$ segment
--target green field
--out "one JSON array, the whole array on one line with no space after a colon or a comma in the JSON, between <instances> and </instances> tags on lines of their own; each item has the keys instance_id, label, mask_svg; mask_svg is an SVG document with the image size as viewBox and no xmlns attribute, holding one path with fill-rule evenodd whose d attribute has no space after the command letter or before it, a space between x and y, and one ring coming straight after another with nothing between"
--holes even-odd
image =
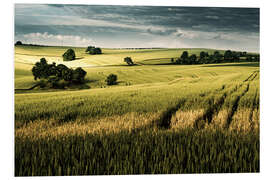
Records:
<instances>
[{"instance_id":1,"label":"green field","mask_svg":"<svg viewBox=\"0 0 270 180\"><path fill-rule=\"evenodd\" d=\"M211 54L216 50L208 49L149 49L134 50L124 49L102 49L103 55L93 55L85 54L85 48L74 48L78 59L71 62L63 62L61 56L68 47L42 47L20 46L15 48L15 89L27 89L32 87L35 83L31 70L35 62L44 57L50 62L63 63L70 67L83 67L87 72L86 78L89 89L42 90L38 89L28 90L15 90L15 176L72 175L114 174L207 173L246 172L259 172L259 122L260 72L259 63L253 62L193 65L169 65L170 59L178 57L185 50L198 55L202 50L207 51ZM105 80L110 73L118 75L118 84L111 86L106 85ZM131 57L138 65L134 66L127 66L122 60L127 56Z\"/></svg>"}]
</instances>

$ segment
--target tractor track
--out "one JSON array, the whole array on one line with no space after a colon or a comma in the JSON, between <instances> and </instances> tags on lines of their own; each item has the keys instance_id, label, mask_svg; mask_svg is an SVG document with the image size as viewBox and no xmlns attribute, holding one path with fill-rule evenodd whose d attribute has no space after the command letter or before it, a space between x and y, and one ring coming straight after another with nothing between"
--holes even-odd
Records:
<instances>
[{"instance_id":1,"label":"tractor track","mask_svg":"<svg viewBox=\"0 0 270 180\"><path fill-rule=\"evenodd\" d=\"M226 123L225 127L228 129L229 128L233 118L233 116L235 113L237 111L240 99L248 92L249 88L249 84L247 84L247 86L245 90L240 94L242 95L236 96L238 97L234 100L233 105L230 111L229 112L228 117L227 115Z\"/></svg>"}]
</instances>

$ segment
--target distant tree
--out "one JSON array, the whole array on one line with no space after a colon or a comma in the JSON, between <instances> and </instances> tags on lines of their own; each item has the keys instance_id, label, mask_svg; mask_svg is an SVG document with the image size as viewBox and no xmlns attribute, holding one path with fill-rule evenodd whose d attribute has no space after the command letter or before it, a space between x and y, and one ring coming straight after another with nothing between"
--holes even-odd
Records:
<instances>
[{"instance_id":1,"label":"distant tree","mask_svg":"<svg viewBox=\"0 0 270 180\"><path fill-rule=\"evenodd\" d=\"M224 60L227 61L231 62L233 59L233 54L231 50L227 50L226 52L225 50L224 56Z\"/></svg>"},{"instance_id":2,"label":"distant tree","mask_svg":"<svg viewBox=\"0 0 270 180\"><path fill-rule=\"evenodd\" d=\"M241 54L239 53L241 52L237 52L233 51L232 54L232 60L230 61L235 62L239 62Z\"/></svg>"},{"instance_id":3,"label":"distant tree","mask_svg":"<svg viewBox=\"0 0 270 180\"><path fill-rule=\"evenodd\" d=\"M174 63L174 58L171 58L171 63Z\"/></svg>"},{"instance_id":4,"label":"distant tree","mask_svg":"<svg viewBox=\"0 0 270 180\"><path fill-rule=\"evenodd\" d=\"M189 58L189 63L192 64L196 64L197 62L197 56L194 54L192 54Z\"/></svg>"},{"instance_id":5,"label":"distant tree","mask_svg":"<svg viewBox=\"0 0 270 180\"><path fill-rule=\"evenodd\" d=\"M75 60L76 55L75 57L75 51L72 49L68 49L62 56L64 61L70 61Z\"/></svg>"},{"instance_id":6,"label":"distant tree","mask_svg":"<svg viewBox=\"0 0 270 180\"><path fill-rule=\"evenodd\" d=\"M181 58L177 61L178 63L179 64L189 64L188 53L187 51L184 51L180 57Z\"/></svg>"},{"instance_id":7,"label":"distant tree","mask_svg":"<svg viewBox=\"0 0 270 180\"><path fill-rule=\"evenodd\" d=\"M207 58L206 64L212 63L216 62L215 61L214 55L209 55Z\"/></svg>"},{"instance_id":8,"label":"distant tree","mask_svg":"<svg viewBox=\"0 0 270 180\"><path fill-rule=\"evenodd\" d=\"M200 53L199 59L204 59L206 56L206 52L202 51Z\"/></svg>"},{"instance_id":9,"label":"distant tree","mask_svg":"<svg viewBox=\"0 0 270 180\"><path fill-rule=\"evenodd\" d=\"M23 45L21 41L17 41L15 44L15 46L22 45Z\"/></svg>"},{"instance_id":10,"label":"distant tree","mask_svg":"<svg viewBox=\"0 0 270 180\"><path fill-rule=\"evenodd\" d=\"M215 51L213 55L213 62L218 63L222 62L221 61L222 56L219 51Z\"/></svg>"},{"instance_id":11,"label":"distant tree","mask_svg":"<svg viewBox=\"0 0 270 180\"><path fill-rule=\"evenodd\" d=\"M252 61L252 56L250 55L246 55L246 61L248 61L248 62Z\"/></svg>"},{"instance_id":12,"label":"distant tree","mask_svg":"<svg viewBox=\"0 0 270 180\"><path fill-rule=\"evenodd\" d=\"M254 55L254 61L259 62L260 60L260 55Z\"/></svg>"},{"instance_id":13,"label":"distant tree","mask_svg":"<svg viewBox=\"0 0 270 180\"><path fill-rule=\"evenodd\" d=\"M95 46L88 46L85 51L85 52L89 52L90 50L95 48Z\"/></svg>"},{"instance_id":14,"label":"distant tree","mask_svg":"<svg viewBox=\"0 0 270 180\"><path fill-rule=\"evenodd\" d=\"M96 54L102 54L102 52L101 48L98 47L96 48L95 49Z\"/></svg>"},{"instance_id":15,"label":"distant tree","mask_svg":"<svg viewBox=\"0 0 270 180\"><path fill-rule=\"evenodd\" d=\"M188 52L186 51L184 51L181 56L180 58L183 59L187 59L188 57Z\"/></svg>"},{"instance_id":16,"label":"distant tree","mask_svg":"<svg viewBox=\"0 0 270 180\"><path fill-rule=\"evenodd\" d=\"M101 48L97 47L97 48L94 46L88 46L85 51L85 52L90 54L93 55L98 54L102 54L102 52Z\"/></svg>"},{"instance_id":17,"label":"distant tree","mask_svg":"<svg viewBox=\"0 0 270 180\"><path fill-rule=\"evenodd\" d=\"M199 59L199 63L204 64L207 62L207 57L209 56L208 53L208 52L201 51L200 54Z\"/></svg>"},{"instance_id":18,"label":"distant tree","mask_svg":"<svg viewBox=\"0 0 270 180\"><path fill-rule=\"evenodd\" d=\"M105 80L107 83L107 85L115 85L117 82L117 75L113 74L109 74L111 75L107 76L107 79Z\"/></svg>"},{"instance_id":19,"label":"distant tree","mask_svg":"<svg viewBox=\"0 0 270 180\"><path fill-rule=\"evenodd\" d=\"M131 57L126 57L124 58L124 62L126 62L129 66L134 65L133 61L132 61Z\"/></svg>"}]
</instances>

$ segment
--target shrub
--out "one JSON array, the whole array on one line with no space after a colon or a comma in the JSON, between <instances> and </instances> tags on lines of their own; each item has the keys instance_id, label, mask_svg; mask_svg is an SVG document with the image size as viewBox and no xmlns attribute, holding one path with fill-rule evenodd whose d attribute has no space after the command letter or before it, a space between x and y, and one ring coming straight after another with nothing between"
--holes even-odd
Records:
<instances>
[{"instance_id":1,"label":"shrub","mask_svg":"<svg viewBox=\"0 0 270 180\"><path fill-rule=\"evenodd\" d=\"M134 65L133 61L132 61L131 57L126 57L124 58L124 62L126 62L129 66Z\"/></svg>"},{"instance_id":2,"label":"shrub","mask_svg":"<svg viewBox=\"0 0 270 180\"><path fill-rule=\"evenodd\" d=\"M113 74L109 74L111 75L107 76L107 79L105 80L107 83L107 85L115 85L117 82L117 75Z\"/></svg>"},{"instance_id":3,"label":"shrub","mask_svg":"<svg viewBox=\"0 0 270 180\"><path fill-rule=\"evenodd\" d=\"M75 60L75 51L72 49L68 49L62 56L64 61L70 61Z\"/></svg>"}]
</instances>

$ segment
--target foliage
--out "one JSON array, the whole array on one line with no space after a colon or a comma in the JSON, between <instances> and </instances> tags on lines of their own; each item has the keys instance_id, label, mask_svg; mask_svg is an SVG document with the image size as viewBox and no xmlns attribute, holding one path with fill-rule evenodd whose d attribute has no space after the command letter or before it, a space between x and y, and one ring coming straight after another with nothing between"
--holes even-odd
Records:
<instances>
[{"instance_id":1,"label":"foliage","mask_svg":"<svg viewBox=\"0 0 270 180\"><path fill-rule=\"evenodd\" d=\"M22 45L23 45L21 41L17 41L15 44L15 46Z\"/></svg>"},{"instance_id":2,"label":"foliage","mask_svg":"<svg viewBox=\"0 0 270 180\"><path fill-rule=\"evenodd\" d=\"M57 87L60 80L63 80L67 82L78 83L83 83L84 79L86 75L86 71L85 71L80 67L79 67L74 70L62 64L60 64L56 65L56 63L48 64L46 59L41 57L40 62L36 62L32 69L32 73L34 77L35 80L40 79L46 79L51 83L52 87ZM64 84L66 83L61 83Z\"/></svg>"},{"instance_id":3,"label":"foliage","mask_svg":"<svg viewBox=\"0 0 270 180\"><path fill-rule=\"evenodd\" d=\"M102 52L101 48L93 46L88 46L85 51L85 52L90 54L93 55L98 54L102 54Z\"/></svg>"},{"instance_id":4,"label":"foliage","mask_svg":"<svg viewBox=\"0 0 270 180\"><path fill-rule=\"evenodd\" d=\"M247 54L247 52L237 52L229 50L228 50L223 53L225 54L221 54L220 51L214 51L214 53L209 55L208 52L202 51L200 53L199 58L197 58L196 54L191 54L193 55L189 56L187 51L184 51L180 57L175 62L175 64L205 64L214 63L233 62L240 62L240 58L242 57L246 57L245 61L254 61L258 62L259 60L259 55L255 55Z\"/></svg>"},{"instance_id":5,"label":"foliage","mask_svg":"<svg viewBox=\"0 0 270 180\"><path fill-rule=\"evenodd\" d=\"M72 49L68 49L62 56L64 61L70 61L75 60L76 55L75 57L75 51Z\"/></svg>"},{"instance_id":6,"label":"foliage","mask_svg":"<svg viewBox=\"0 0 270 180\"><path fill-rule=\"evenodd\" d=\"M109 74L111 75L107 76L106 83L107 81L107 85L115 85L117 82L117 75L113 74Z\"/></svg>"},{"instance_id":7,"label":"foliage","mask_svg":"<svg viewBox=\"0 0 270 180\"><path fill-rule=\"evenodd\" d=\"M124 62L126 62L129 66L134 65L133 61L132 61L131 57L126 57L124 58Z\"/></svg>"}]
</instances>

